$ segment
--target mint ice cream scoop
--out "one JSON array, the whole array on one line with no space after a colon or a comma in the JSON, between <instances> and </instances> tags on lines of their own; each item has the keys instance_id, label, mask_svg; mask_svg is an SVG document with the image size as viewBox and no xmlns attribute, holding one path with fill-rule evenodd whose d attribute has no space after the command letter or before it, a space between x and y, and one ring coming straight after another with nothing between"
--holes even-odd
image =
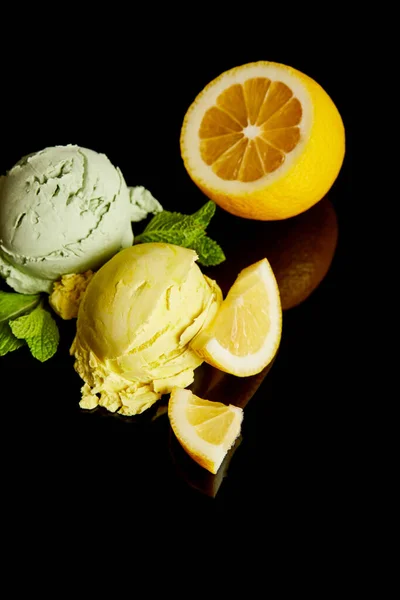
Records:
<instances>
[{"instance_id":1,"label":"mint ice cream scoop","mask_svg":"<svg viewBox=\"0 0 400 600\"><path fill-rule=\"evenodd\" d=\"M74 145L47 148L23 158L4 176L0 177L0 274L15 291L28 294L43 292L50 293L54 282L66 273L80 273L90 269L95 270L123 248L131 246L133 242L132 221L138 221L146 217L149 212L154 214L161 211L162 207L144 187L128 188L119 168L114 167L106 155Z\"/></svg>"}]
</instances>

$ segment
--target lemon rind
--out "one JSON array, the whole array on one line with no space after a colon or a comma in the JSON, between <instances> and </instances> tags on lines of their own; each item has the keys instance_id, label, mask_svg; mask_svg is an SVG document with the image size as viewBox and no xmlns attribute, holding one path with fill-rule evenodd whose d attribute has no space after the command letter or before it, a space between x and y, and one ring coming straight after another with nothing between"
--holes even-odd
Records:
<instances>
[{"instance_id":1,"label":"lemon rind","mask_svg":"<svg viewBox=\"0 0 400 600\"><path fill-rule=\"evenodd\" d=\"M199 437L194 426L190 425L185 417L185 408L192 393L190 390L173 388L169 402L168 413L170 423L176 437L183 448L199 465L213 473L216 474L230 448L233 446L237 438L240 434L243 417L243 409L232 405L228 406L234 412L234 417L223 444L216 445L206 441ZM192 435L185 434L184 431L192 432Z\"/></svg>"}]
</instances>

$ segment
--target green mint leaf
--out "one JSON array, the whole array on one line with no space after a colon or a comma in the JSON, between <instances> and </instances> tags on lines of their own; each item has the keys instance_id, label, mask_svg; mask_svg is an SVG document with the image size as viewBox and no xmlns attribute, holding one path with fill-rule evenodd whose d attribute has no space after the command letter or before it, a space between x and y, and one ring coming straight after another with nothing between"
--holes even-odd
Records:
<instances>
[{"instance_id":1,"label":"green mint leaf","mask_svg":"<svg viewBox=\"0 0 400 600\"><path fill-rule=\"evenodd\" d=\"M45 312L41 306L37 306L30 314L23 316L9 322L12 332L17 338L21 339L25 339L39 335L42 328L43 314Z\"/></svg>"},{"instance_id":2,"label":"green mint leaf","mask_svg":"<svg viewBox=\"0 0 400 600\"><path fill-rule=\"evenodd\" d=\"M43 322L43 326L40 335L27 339L27 342L33 356L40 361L43 362L47 360L53 356L57 350L59 341L59 331L56 323L48 311L44 311L45 315Z\"/></svg>"},{"instance_id":3,"label":"green mint leaf","mask_svg":"<svg viewBox=\"0 0 400 600\"><path fill-rule=\"evenodd\" d=\"M216 205L213 201L209 201L201 207L197 212L190 216L194 223L198 224L199 227L206 229L215 213Z\"/></svg>"},{"instance_id":4,"label":"green mint leaf","mask_svg":"<svg viewBox=\"0 0 400 600\"><path fill-rule=\"evenodd\" d=\"M25 344L25 341L19 339L15 337L11 330L10 326L5 321L0 324L0 356L4 356L8 353L13 351Z\"/></svg>"},{"instance_id":5,"label":"green mint leaf","mask_svg":"<svg viewBox=\"0 0 400 600\"><path fill-rule=\"evenodd\" d=\"M196 240L195 245L194 243L193 248L197 253L199 258L198 262L204 266L214 266L223 262L226 258L221 248L215 241L205 236Z\"/></svg>"},{"instance_id":6,"label":"green mint leaf","mask_svg":"<svg viewBox=\"0 0 400 600\"><path fill-rule=\"evenodd\" d=\"M186 216L176 212L172 212L164 210L153 217L146 227L143 233L157 232L173 230L173 229L180 225ZM139 234L141 235L134 237L136 242L143 234Z\"/></svg>"},{"instance_id":7,"label":"green mint leaf","mask_svg":"<svg viewBox=\"0 0 400 600\"><path fill-rule=\"evenodd\" d=\"M192 228L173 229L146 231L141 235L136 237L135 241L138 241L138 237L140 243L151 242L158 242L169 243L189 248L191 249L196 240L205 235L205 232L201 229L192 227Z\"/></svg>"},{"instance_id":8,"label":"green mint leaf","mask_svg":"<svg viewBox=\"0 0 400 600\"><path fill-rule=\"evenodd\" d=\"M161 242L174 244L195 250L199 257L199 262L205 266L217 265L225 259L224 253L218 244L206 236L205 230L214 214L215 214L216 206L214 202L208 201L198 211L191 215L185 215L175 212L164 211L156 215L150 222L142 233L135 236L134 243L138 243Z\"/></svg>"},{"instance_id":9,"label":"green mint leaf","mask_svg":"<svg viewBox=\"0 0 400 600\"><path fill-rule=\"evenodd\" d=\"M160 242L167 243L176 244L177 237L174 231L151 231L149 232L144 232L136 237L135 235L134 243L143 243Z\"/></svg>"},{"instance_id":10,"label":"green mint leaf","mask_svg":"<svg viewBox=\"0 0 400 600\"><path fill-rule=\"evenodd\" d=\"M10 326L13 333L18 339L25 339L30 349L32 355L37 359L42 362L46 361L54 355L57 349L59 341L59 333L57 325L50 313L39 305L31 313L10 322Z\"/></svg>"},{"instance_id":11,"label":"green mint leaf","mask_svg":"<svg viewBox=\"0 0 400 600\"><path fill-rule=\"evenodd\" d=\"M40 298L40 294L32 295L27 295L15 293L11 293L0 291L0 323L17 317L35 308L39 302Z\"/></svg>"},{"instance_id":12,"label":"green mint leaf","mask_svg":"<svg viewBox=\"0 0 400 600\"><path fill-rule=\"evenodd\" d=\"M154 216L145 229L143 233L136 236L135 241L139 243L143 241L144 235L153 232L158 232L156 233L173 231L181 233L184 228L196 234L193 236L196 237L206 228L215 212L216 206L214 202L208 201L205 205L192 215L185 215L177 212L163 211Z\"/></svg>"}]
</instances>

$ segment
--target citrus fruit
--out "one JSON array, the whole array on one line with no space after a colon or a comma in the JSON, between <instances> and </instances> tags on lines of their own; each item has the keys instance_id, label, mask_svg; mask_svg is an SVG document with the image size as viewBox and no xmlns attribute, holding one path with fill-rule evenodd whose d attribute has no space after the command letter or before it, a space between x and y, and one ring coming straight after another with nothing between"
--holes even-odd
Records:
<instances>
[{"instance_id":1,"label":"citrus fruit","mask_svg":"<svg viewBox=\"0 0 400 600\"><path fill-rule=\"evenodd\" d=\"M225 72L209 83L195 99L185 115L181 131L181 153L185 167L190 177L205 194L228 212L242 217L261 220L275 220L288 218L303 212L322 199L334 182L342 165L345 149L345 136L343 123L338 110L326 91L313 79L296 69L277 63L262 61L243 65Z\"/></svg>"},{"instance_id":2,"label":"citrus fruit","mask_svg":"<svg viewBox=\"0 0 400 600\"><path fill-rule=\"evenodd\" d=\"M212 402L198 397L189 390L175 387L171 393L168 406L168 415L172 429L177 439L185 451L200 465L215 475L228 451L233 445L240 433L243 416L243 409L218 402Z\"/></svg>"},{"instance_id":3,"label":"citrus fruit","mask_svg":"<svg viewBox=\"0 0 400 600\"><path fill-rule=\"evenodd\" d=\"M281 337L282 321L282 311L277 283L269 262L265 258L241 270L237 277L210 324L198 333L190 344L192 349L196 352L209 364L223 371L240 377L253 375L258 373L271 362L277 351Z\"/></svg>"}]
</instances>

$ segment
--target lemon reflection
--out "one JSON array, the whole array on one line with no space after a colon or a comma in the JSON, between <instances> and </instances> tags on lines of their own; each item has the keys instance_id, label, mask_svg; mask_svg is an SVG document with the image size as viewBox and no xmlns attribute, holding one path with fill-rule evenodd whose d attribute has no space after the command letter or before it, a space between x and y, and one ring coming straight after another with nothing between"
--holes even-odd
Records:
<instances>
[{"instance_id":1,"label":"lemon reflection","mask_svg":"<svg viewBox=\"0 0 400 600\"><path fill-rule=\"evenodd\" d=\"M280 292L283 311L303 303L323 280L328 272L335 253L338 237L338 223L334 206L326 196L323 200L307 211L293 218L281 221L267 222L251 221L232 217L228 225L225 218L225 227L229 232L223 245L227 260L219 265L208 270L207 274L217 280L224 294L226 294L241 269L265 257L268 259L275 274Z\"/></svg>"}]
</instances>

